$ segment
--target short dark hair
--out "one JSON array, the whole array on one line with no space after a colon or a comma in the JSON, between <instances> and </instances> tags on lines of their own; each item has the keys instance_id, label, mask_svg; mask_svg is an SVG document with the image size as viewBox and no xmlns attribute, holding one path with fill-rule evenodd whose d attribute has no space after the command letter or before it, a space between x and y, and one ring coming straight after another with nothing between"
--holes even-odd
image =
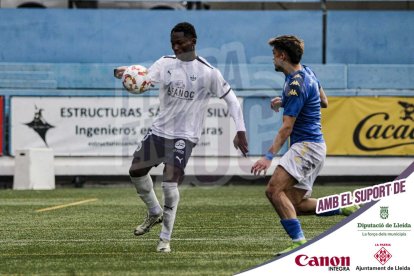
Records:
<instances>
[{"instance_id":1,"label":"short dark hair","mask_svg":"<svg viewBox=\"0 0 414 276\"><path fill-rule=\"evenodd\" d=\"M171 29L171 34L174 32L183 32L185 37L196 38L197 38L197 35L195 29L193 25L187 22L181 22L174 26L172 30Z\"/></svg>"},{"instance_id":2,"label":"short dark hair","mask_svg":"<svg viewBox=\"0 0 414 276\"><path fill-rule=\"evenodd\" d=\"M289 57L291 63L294 64L298 64L301 60L302 56L304 52L304 41L301 39L295 36L291 35L283 35L271 39L268 41L269 45L277 49L278 50L285 51Z\"/></svg>"}]
</instances>

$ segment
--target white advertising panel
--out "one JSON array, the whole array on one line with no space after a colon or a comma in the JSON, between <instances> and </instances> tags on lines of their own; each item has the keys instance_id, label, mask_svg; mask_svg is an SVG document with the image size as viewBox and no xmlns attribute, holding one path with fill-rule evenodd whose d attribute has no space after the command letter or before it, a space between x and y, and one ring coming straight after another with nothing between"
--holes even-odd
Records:
<instances>
[{"instance_id":1,"label":"white advertising panel","mask_svg":"<svg viewBox=\"0 0 414 276\"><path fill-rule=\"evenodd\" d=\"M131 156L141 140L146 134L159 110L159 101L157 97L12 97L11 102L11 152L13 156L16 150L23 149L48 147L53 149L56 156ZM228 112L227 106L224 100L212 98L208 107L202 136L198 144L193 151L193 156L239 156L238 151L234 149L232 141L236 132L234 123Z\"/></svg>"},{"instance_id":2,"label":"white advertising panel","mask_svg":"<svg viewBox=\"0 0 414 276\"><path fill-rule=\"evenodd\" d=\"M414 182L414 162L396 180L359 189L348 191L353 196L348 203L344 200L347 196L337 195L331 195L330 198L339 197L338 207L354 203L362 205L361 209L318 236L309 241L300 247L249 270L235 275L248 276L295 275L318 276L345 275L378 276L413 275L414 259L410 253L414 242L412 227L414 223L414 217L410 208L414 192L413 188Z\"/></svg>"}]
</instances>

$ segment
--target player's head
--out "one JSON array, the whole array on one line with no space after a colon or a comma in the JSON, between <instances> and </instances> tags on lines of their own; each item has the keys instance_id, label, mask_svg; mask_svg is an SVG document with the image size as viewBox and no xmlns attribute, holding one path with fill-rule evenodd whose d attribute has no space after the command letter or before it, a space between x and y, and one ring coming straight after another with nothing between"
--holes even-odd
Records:
<instances>
[{"instance_id":1,"label":"player's head","mask_svg":"<svg viewBox=\"0 0 414 276\"><path fill-rule=\"evenodd\" d=\"M304 41L296 36L290 35L283 35L269 39L269 45L273 47L274 62L276 71L281 71L281 66L287 62L295 65L300 63L302 56L304 52Z\"/></svg>"},{"instance_id":2,"label":"player's head","mask_svg":"<svg viewBox=\"0 0 414 276\"><path fill-rule=\"evenodd\" d=\"M184 55L189 52L192 57L195 50L197 35L195 29L193 25L187 22L182 22L173 27L171 31L171 46L173 50L175 55L180 59L189 59Z\"/></svg>"},{"instance_id":3,"label":"player's head","mask_svg":"<svg viewBox=\"0 0 414 276\"><path fill-rule=\"evenodd\" d=\"M187 22L181 22L174 26L172 30L171 29L171 34L172 36L173 32L183 32L184 36L190 38L197 38L197 35L195 29L193 25Z\"/></svg>"}]
</instances>

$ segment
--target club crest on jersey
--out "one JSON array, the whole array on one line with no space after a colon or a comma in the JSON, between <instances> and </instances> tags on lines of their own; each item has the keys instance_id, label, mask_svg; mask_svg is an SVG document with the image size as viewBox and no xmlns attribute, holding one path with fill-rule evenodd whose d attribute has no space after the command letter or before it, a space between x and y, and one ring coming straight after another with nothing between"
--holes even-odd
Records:
<instances>
[{"instance_id":1,"label":"club crest on jersey","mask_svg":"<svg viewBox=\"0 0 414 276\"><path fill-rule=\"evenodd\" d=\"M175 89L176 88L185 89L185 85L183 80L178 80L173 83Z\"/></svg>"},{"instance_id":2,"label":"club crest on jersey","mask_svg":"<svg viewBox=\"0 0 414 276\"><path fill-rule=\"evenodd\" d=\"M192 81L196 81L197 78L196 75L192 74L190 76L190 80Z\"/></svg>"},{"instance_id":3,"label":"club crest on jersey","mask_svg":"<svg viewBox=\"0 0 414 276\"><path fill-rule=\"evenodd\" d=\"M185 141L183 140L178 140L175 144L175 148L181 150L185 148Z\"/></svg>"}]
</instances>

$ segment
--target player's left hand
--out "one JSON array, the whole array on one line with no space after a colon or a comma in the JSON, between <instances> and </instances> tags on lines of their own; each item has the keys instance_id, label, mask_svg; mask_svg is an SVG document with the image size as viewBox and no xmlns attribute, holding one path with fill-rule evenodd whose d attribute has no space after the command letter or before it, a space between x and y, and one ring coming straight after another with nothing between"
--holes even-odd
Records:
<instances>
[{"instance_id":1,"label":"player's left hand","mask_svg":"<svg viewBox=\"0 0 414 276\"><path fill-rule=\"evenodd\" d=\"M260 175L260 174L263 170L265 176L266 174L266 172L268 168L269 168L271 164L271 160L269 160L264 157L262 157L262 158L255 162L251 169L251 173L252 173L255 175Z\"/></svg>"},{"instance_id":2,"label":"player's left hand","mask_svg":"<svg viewBox=\"0 0 414 276\"><path fill-rule=\"evenodd\" d=\"M245 158L248 151L248 144L246 136L245 131L238 131L234 138L233 143L235 148L240 150L242 153Z\"/></svg>"}]
</instances>

